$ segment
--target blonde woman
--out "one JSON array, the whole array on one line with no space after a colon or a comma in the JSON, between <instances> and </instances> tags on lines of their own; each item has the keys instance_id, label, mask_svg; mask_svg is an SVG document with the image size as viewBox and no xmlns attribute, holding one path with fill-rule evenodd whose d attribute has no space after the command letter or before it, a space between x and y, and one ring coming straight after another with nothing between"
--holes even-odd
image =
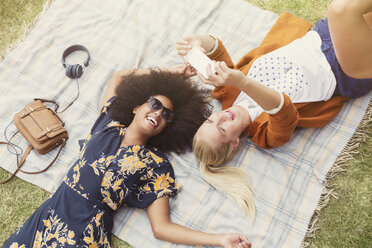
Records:
<instances>
[{"instance_id":1,"label":"blonde woman","mask_svg":"<svg viewBox=\"0 0 372 248\"><path fill-rule=\"evenodd\" d=\"M368 0L349 1L345 0L333 1L329 8L328 19L320 20L311 31L310 23L286 13L279 18L260 46L246 54L235 66L221 41L207 35L190 35L177 42L178 55L183 56L193 47L198 47L215 61L215 73L211 73L211 67L207 68L208 79L197 73L203 83L215 86L213 96L222 101L223 110L213 113L198 130L193 140L193 150L200 163L201 175L210 183L233 197L244 211L253 217L255 212L252 189L243 171L234 167L221 167L220 165L229 160L238 146L242 136L247 136L260 147L266 149L277 147L288 142L296 127L322 127L335 117L347 98L361 96L372 90L372 1Z\"/></svg>"}]
</instances>

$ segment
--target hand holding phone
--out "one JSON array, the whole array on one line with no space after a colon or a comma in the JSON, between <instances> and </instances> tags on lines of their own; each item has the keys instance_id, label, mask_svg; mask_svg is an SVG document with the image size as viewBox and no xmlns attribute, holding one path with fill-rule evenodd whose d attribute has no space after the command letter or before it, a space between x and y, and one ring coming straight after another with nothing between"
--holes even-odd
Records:
<instances>
[{"instance_id":1,"label":"hand holding phone","mask_svg":"<svg viewBox=\"0 0 372 248\"><path fill-rule=\"evenodd\" d=\"M207 66L210 65L212 73L215 73L215 63L204 54L201 50L196 47L193 47L192 49L188 51L184 58L205 78L207 79L208 78L207 71Z\"/></svg>"}]
</instances>

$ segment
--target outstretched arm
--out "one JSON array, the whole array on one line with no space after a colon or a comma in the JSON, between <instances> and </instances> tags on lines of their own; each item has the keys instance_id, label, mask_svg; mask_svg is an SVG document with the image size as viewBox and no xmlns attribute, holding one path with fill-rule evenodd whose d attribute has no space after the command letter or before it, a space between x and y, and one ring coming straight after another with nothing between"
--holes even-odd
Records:
<instances>
[{"instance_id":1,"label":"outstretched arm","mask_svg":"<svg viewBox=\"0 0 372 248\"><path fill-rule=\"evenodd\" d=\"M234 85L244 92L254 100L265 110L271 110L276 108L280 105L281 101L280 93L260 84L249 78L244 76L241 71L228 68L225 62L216 61L216 70L218 74L214 75L210 72L208 80L204 78L199 74L199 77L203 83L212 85L216 87L221 86ZM184 56L193 47L199 47L206 53L210 52L215 47L215 40L212 36L206 35L189 35L177 42L177 52L180 56ZM209 72L210 68L208 68Z\"/></svg>"},{"instance_id":2,"label":"outstretched arm","mask_svg":"<svg viewBox=\"0 0 372 248\"><path fill-rule=\"evenodd\" d=\"M109 80L108 84L107 85L103 96L100 104L100 108L99 109L101 110L104 104L112 97L116 95L115 92L116 87L121 83L124 78L135 71L137 70L135 69L131 69L133 70L126 70L114 72ZM138 73L148 73L149 71L149 69L137 69Z\"/></svg>"},{"instance_id":3,"label":"outstretched arm","mask_svg":"<svg viewBox=\"0 0 372 248\"><path fill-rule=\"evenodd\" d=\"M153 202L150 206L147 207L147 212L150 222L155 238L164 240L170 242L182 244L195 245L208 245L219 246L227 248L250 248L251 246L247 238L239 234L211 234L203 232L193 230L177 224L171 222L169 214L169 197L161 197Z\"/></svg>"}]
</instances>

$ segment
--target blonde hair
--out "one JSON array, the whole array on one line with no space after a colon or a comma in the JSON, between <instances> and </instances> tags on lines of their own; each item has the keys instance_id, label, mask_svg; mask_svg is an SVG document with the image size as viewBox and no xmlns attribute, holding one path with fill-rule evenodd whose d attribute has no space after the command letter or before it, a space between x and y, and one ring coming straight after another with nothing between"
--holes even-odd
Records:
<instances>
[{"instance_id":1,"label":"blonde hair","mask_svg":"<svg viewBox=\"0 0 372 248\"><path fill-rule=\"evenodd\" d=\"M253 222L255 215L255 210L256 212L253 196L254 192L247 173L241 169L236 167L220 166L222 164L230 159L234 153L233 144L231 143L224 143L220 145L212 146L199 136L197 132L193 140L193 150L196 157L200 162L199 169L202 177L215 188L224 192L235 200L238 205L251 219Z\"/></svg>"}]
</instances>

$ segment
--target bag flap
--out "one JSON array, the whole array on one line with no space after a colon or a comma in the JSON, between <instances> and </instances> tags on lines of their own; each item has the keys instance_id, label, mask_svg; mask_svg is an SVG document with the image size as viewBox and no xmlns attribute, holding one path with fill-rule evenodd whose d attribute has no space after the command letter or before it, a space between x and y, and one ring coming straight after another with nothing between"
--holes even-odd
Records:
<instances>
[{"instance_id":1,"label":"bag flap","mask_svg":"<svg viewBox=\"0 0 372 248\"><path fill-rule=\"evenodd\" d=\"M36 111L41 109L48 108L39 100L35 100L37 101L34 101L25 106L20 112L15 115L21 118L23 118L27 115L34 111Z\"/></svg>"}]
</instances>

